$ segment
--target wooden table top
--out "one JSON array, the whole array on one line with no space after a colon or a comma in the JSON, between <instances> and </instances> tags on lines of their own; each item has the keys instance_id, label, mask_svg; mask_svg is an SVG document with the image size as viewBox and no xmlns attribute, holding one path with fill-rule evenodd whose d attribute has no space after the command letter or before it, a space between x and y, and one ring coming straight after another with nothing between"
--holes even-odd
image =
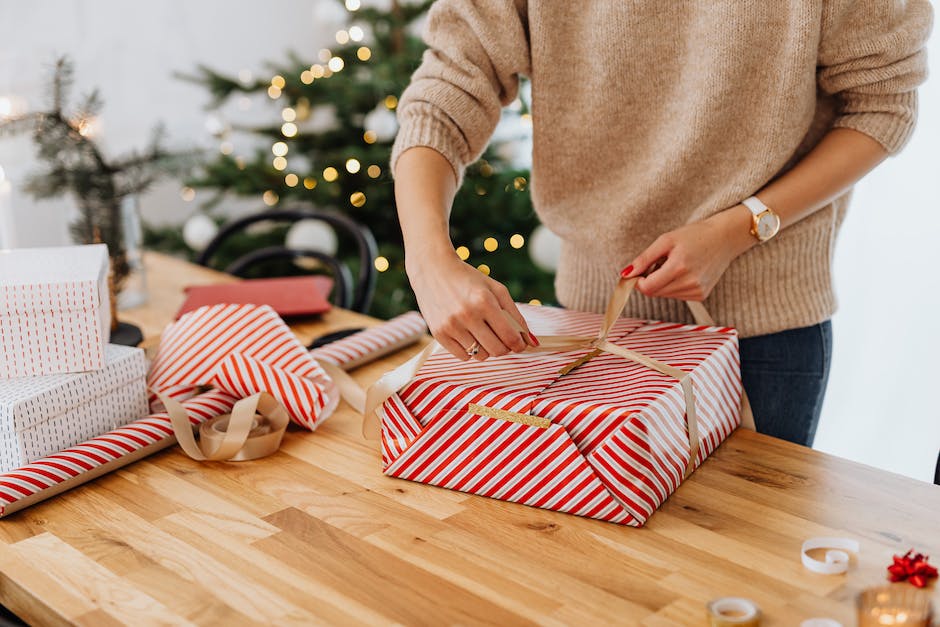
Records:
<instances>
[{"instance_id":1,"label":"wooden table top","mask_svg":"<svg viewBox=\"0 0 940 627\"><path fill-rule=\"evenodd\" d=\"M761 606L765 625L796 625L816 615L854 624L854 598L861 589L883 583L891 555L915 547L940 559L940 488L746 431L737 431L674 493L643 529L636 529L479 497L382 476L378 445L360 437L360 416L344 404L314 433L292 428L276 455L248 463L199 463L172 448L0 521L0 602L30 622L46 624L180 624L585 624L704 625L706 601L721 596L745 596ZM233 279L153 253L148 258L151 303L123 315L154 338L181 303L180 285ZM819 535L849 536L862 542L860 557L846 576L810 574L799 562L802 540ZM331 329L377 322L349 312L335 311L294 328L303 340ZM411 349L356 370L354 377L365 385L415 352ZM934 583L933 602L940 609L940 596Z\"/></svg>"}]
</instances>

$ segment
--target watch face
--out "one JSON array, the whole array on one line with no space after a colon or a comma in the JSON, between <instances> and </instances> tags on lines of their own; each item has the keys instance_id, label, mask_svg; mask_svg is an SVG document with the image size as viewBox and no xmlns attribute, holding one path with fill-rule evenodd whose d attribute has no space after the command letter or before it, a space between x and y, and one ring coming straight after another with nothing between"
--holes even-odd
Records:
<instances>
[{"instance_id":1,"label":"watch face","mask_svg":"<svg viewBox=\"0 0 940 627\"><path fill-rule=\"evenodd\" d=\"M777 232L780 225L780 221L778 216L771 212L766 211L759 216L756 229L758 238L762 241L772 238Z\"/></svg>"}]
</instances>

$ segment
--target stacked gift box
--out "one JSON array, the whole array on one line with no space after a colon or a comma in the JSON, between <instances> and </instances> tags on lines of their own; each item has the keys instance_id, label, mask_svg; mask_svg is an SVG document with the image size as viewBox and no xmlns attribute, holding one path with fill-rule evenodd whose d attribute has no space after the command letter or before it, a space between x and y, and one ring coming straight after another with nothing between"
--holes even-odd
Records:
<instances>
[{"instance_id":1,"label":"stacked gift box","mask_svg":"<svg viewBox=\"0 0 940 627\"><path fill-rule=\"evenodd\" d=\"M147 415L146 362L142 349L109 344L110 311L107 246L97 245L0 251L0 472L7 472Z\"/></svg>"}]
</instances>

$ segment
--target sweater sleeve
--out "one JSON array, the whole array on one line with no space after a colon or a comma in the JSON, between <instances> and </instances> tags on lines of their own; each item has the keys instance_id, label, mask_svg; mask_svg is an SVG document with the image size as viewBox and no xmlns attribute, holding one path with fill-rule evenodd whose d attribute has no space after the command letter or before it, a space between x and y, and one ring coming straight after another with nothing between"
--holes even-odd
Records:
<instances>
[{"instance_id":1,"label":"sweater sleeve","mask_svg":"<svg viewBox=\"0 0 940 627\"><path fill-rule=\"evenodd\" d=\"M824 4L821 38L818 55L818 84L823 91L837 96L839 104L833 127L853 128L875 139L891 154L897 153L908 140L914 128L917 111L916 87L926 78L926 60L925 43L931 27L932 10L927 0L830 0Z\"/></svg>"},{"instance_id":2,"label":"sweater sleeve","mask_svg":"<svg viewBox=\"0 0 940 627\"><path fill-rule=\"evenodd\" d=\"M450 162L459 186L465 168L482 154L500 118L501 108L514 100L518 92L519 74L529 74L529 47L524 0L438 0L429 13L425 36L428 47L418 68L400 99L397 113L400 127L391 154L392 173L400 154L411 147L426 146L438 151Z\"/></svg>"}]
</instances>

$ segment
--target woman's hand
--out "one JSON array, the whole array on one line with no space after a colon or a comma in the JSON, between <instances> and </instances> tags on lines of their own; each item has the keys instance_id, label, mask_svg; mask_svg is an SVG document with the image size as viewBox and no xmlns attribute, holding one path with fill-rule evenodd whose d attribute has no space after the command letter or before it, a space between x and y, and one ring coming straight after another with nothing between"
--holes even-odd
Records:
<instances>
[{"instance_id":1,"label":"woman's hand","mask_svg":"<svg viewBox=\"0 0 940 627\"><path fill-rule=\"evenodd\" d=\"M517 308L505 286L463 262L451 252L432 258L424 258L408 267L408 275L422 313L434 338L459 359L466 360L470 357L467 351L474 343L478 343L479 351L473 358L481 361L490 356L501 356L511 352L523 352L528 345L537 346L538 342L529 331L525 320ZM517 332L506 318L506 312L524 329L524 333Z\"/></svg>"},{"instance_id":2,"label":"woman's hand","mask_svg":"<svg viewBox=\"0 0 940 627\"><path fill-rule=\"evenodd\" d=\"M744 205L736 205L705 220L685 226L662 235L637 257L620 273L625 279L643 275L658 262L663 261L658 267L637 282L637 289L644 295L693 301L704 301L732 261L756 243L756 238L750 234L751 213Z\"/></svg>"}]
</instances>

